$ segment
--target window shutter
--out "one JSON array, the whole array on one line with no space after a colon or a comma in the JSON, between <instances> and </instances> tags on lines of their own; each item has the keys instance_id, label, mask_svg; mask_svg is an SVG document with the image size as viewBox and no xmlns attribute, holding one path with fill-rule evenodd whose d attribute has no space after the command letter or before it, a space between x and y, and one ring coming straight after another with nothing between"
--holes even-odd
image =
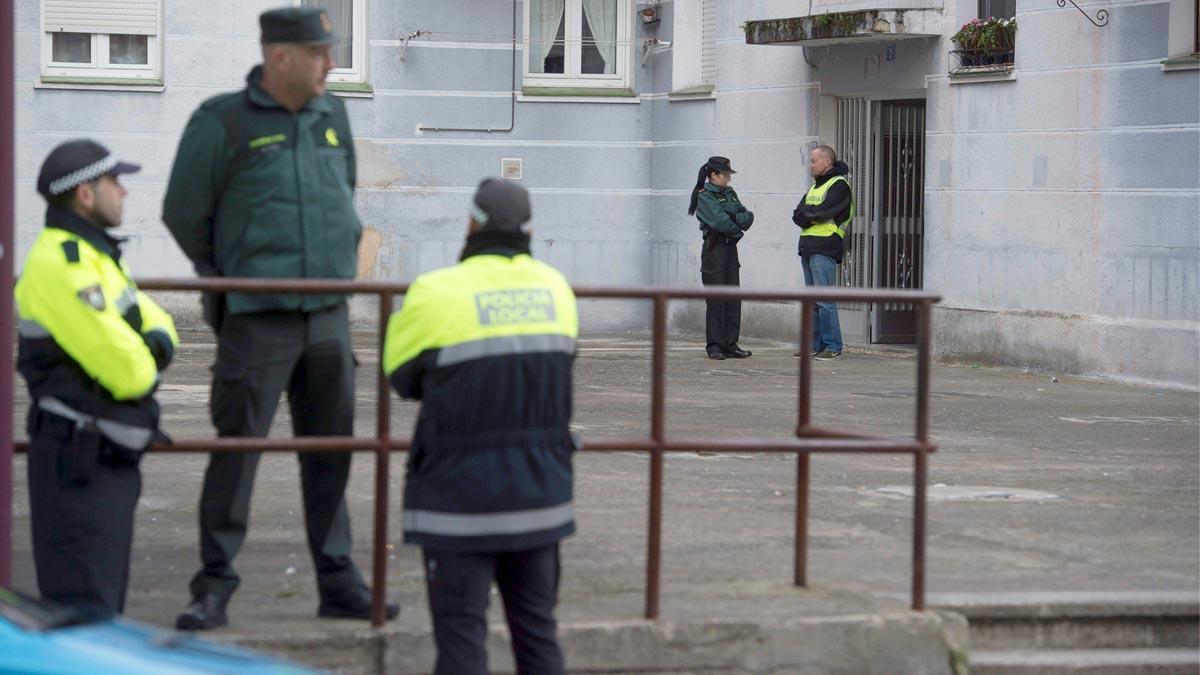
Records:
<instances>
[{"instance_id":1,"label":"window shutter","mask_svg":"<svg viewBox=\"0 0 1200 675\"><path fill-rule=\"evenodd\" d=\"M701 56L701 85L716 85L717 50L717 0L702 0Z\"/></svg>"},{"instance_id":2,"label":"window shutter","mask_svg":"<svg viewBox=\"0 0 1200 675\"><path fill-rule=\"evenodd\" d=\"M42 0L43 27L46 32L69 32L101 34L133 34L154 36L158 34L160 6L160 0Z\"/></svg>"}]
</instances>

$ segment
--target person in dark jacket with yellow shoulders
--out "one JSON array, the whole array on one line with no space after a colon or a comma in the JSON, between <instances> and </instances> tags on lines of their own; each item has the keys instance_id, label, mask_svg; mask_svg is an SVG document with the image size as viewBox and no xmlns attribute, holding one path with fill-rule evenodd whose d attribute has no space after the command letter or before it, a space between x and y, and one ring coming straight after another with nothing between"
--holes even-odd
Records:
<instances>
[{"instance_id":1,"label":"person in dark jacket with yellow shoulders","mask_svg":"<svg viewBox=\"0 0 1200 675\"><path fill-rule=\"evenodd\" d=\"M417 277L388 326L382 366L400 396L422 401L410 452L404 495L404 540L422 547L437 656L437 675L487 675L487 609L493 580L502 596L518 673L554 675L566 672L554 620L559 578L559 542L574 532L572 456L577 444L568 426L572 413L572 374L579 325L574 294L562 273L530 256L530 237L524 225L532 217L527 191L509 182L490 178L479 185L469 222L469 233L458 265Z\"/></svg>"},{"instance_id":2,"label":"person in dark jacket with yellow shoulders","mask_svg":"<svg viewBox=\"0 0 1200 675\"><path fill-rule=\"evenodd\" d=\"M121 250L122 241L108 232L122 223L124 190L117 176L138 171L139 166L119 161L106 148L90 140L74 140L54 148L42 166L36 187L48 202L46 225L29 251L14 294L18 309L18 367L30 390L28 474L32 541L38 588L43 598L74 608L81 620L104 618L123 611L128 581L135 508L141 491L140 458L150 444L167 440L159 430L159 408L154 398L161 373L171 361L179 342L171 317L135 286Z\"/></svg>"},{"instance_id":3,"label":"person in dark jacket with yellow shoulders","mask_svg":"<svg viewBox=\"0 0 1200 675\"><path fill-rule=\"evenodd\" d=\"M704 285L739 285L740 264L736 246L754 221L754 214L745 207L729 184L734 171L728 158L713 155L700 168L695 187L692 192L688 213L697 217L704 240L701 252L701 280ZM740 336L741 301L709 299L706 303L706 348L709 359L746 358L751 356L751 352L740 348L737 343Z\"/></svg>"}]
</instances>

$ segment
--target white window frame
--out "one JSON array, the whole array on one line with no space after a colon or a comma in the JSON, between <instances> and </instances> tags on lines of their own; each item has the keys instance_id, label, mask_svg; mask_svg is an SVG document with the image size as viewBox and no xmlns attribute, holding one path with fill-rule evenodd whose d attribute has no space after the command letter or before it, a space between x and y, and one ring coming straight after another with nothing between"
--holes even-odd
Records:
<instances>
[{"instance_id":1,"label":"white window frame","mask_svg":"<svg viewBox=\"0 0 1200 675\"><path fill-rule=\"evenodd\" d=\"M338 83L368 83L368 72L367 61L369 40L366 33L367 0L351 0L352 15L351 20L353 30L351 50L354 67L347 68L340 65L329 73L327 77L327 82ZM293 5L297 7L302 6L302 0L291 0Z\"/></svg>"},{"instance_id":2,"label":"white window frame","mask_svg":"<svg viewBox=\"0 0 1200 675\"><path fill-rule=\"evenodd\" d=\"M110 33L83 33L91 36L91 61L86 63L53 62L53 33L46 30L44 13L39 1L39 27L41 50L41 74L43 78L61 78L103 80L144 81L148 84L162 84L163 3L159 0L157 34L148 36L148 64L109 64Z\"/></svg>"},{"instance_id":3,"label":"white window frame","mask_svg":"<svg viewBox=\"0 0 1200 675\"><path fill-rule=\"evenodd\" d=\"M634 62L632 45L634 34L634 21L635 15L632 0L617 0L617 61L614 74L581 74L583 0L565 0L564 59L564 73L534 73L530 71L531 42L530 37L530 2L523 2L523 86L538 88L576 88L625 90L632 89L633 83Z\"/></svg>"}]
</instances>

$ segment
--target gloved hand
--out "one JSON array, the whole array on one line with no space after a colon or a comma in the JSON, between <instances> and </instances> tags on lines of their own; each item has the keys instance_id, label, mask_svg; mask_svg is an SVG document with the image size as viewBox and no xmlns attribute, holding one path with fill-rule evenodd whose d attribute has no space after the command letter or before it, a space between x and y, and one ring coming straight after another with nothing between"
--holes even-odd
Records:
<instances>
[{"instance_id":1,"label":"gloved hand","mask_svg":"<svg viewBox=\"0 0 1200 675\"><path fill-rule=\"evenodd\" d=\"M811 224L811 223L803 211L804 204L802 203L794 209L792 219L795 224L803 229L807 229Z\"/></svg>"},{"instance_id":2,"label":"gloved hand","mask_svg":"<svg viewBox=\"0 0 1200 675\"><path fill-rule=\"evenodd\" d=\"M735 214L734 219L743 232L747 231L752 226L754 219L754 213L742 207L740 211Z\"/></svg>"},{"instance_id":3,"label":"gloved hand","mask_svg":"<svg viewBox=\"0 0 1200 675\"><path fill-rule=\"evenodd\" d=\"M149 349L156 363L156 367L159 372L163 371L171 362L173 358L174 346L169 336L165 331L159 330L155 330L142 334L143 341Z\"/></svg>"}]
</instances>

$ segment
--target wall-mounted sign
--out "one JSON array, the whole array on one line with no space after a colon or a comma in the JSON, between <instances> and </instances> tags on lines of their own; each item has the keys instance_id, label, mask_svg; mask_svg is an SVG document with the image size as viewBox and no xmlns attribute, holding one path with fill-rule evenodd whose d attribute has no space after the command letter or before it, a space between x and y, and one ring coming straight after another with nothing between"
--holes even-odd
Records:
<instances>
[{"instance_id":1,"label":"wall-mounted sign","mask_svg":"<svg viewBox=\"0 0 1200 675\"><path fill-rule=\"evenodd\" d=\"M880 60L878 55L866 56L865 69L865 80L878 80L879 78Z\"/></svg>"},{"instance_id":2,"label":"wall-mounted sign","mask_svg":"<svg viewBox=\"0 0 1200 675\"><path fill-rule=\"evenodd\" d=\"M893 42L893 44L885 44L885 63L891 64L896 62L896 46Z\"/></svg>"},{"instance_id":3,"label":"wall-mounted sign","mask_svg":"<svg viewBox=\"0 0 1200 675\"><path fill-rule=\"evenodd\" d=\"M501 178L511 180L521 180L523 177L523 162L521 158L501 158Z\"/></svg>"}]
</instances>

